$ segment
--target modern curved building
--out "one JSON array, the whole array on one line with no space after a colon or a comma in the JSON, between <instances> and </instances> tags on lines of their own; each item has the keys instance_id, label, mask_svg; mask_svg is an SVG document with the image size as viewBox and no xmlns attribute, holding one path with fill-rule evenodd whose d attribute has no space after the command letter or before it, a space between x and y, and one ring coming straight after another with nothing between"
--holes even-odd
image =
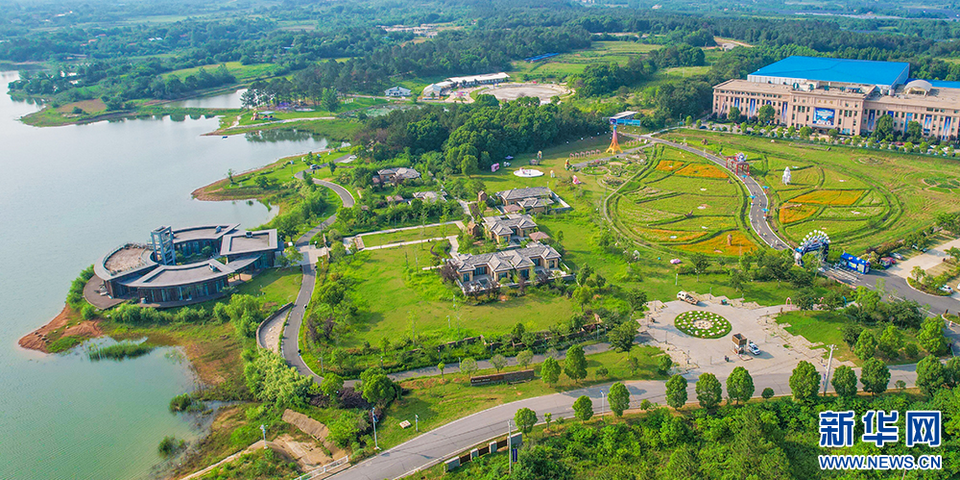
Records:
<instances>
[{"instance_id":1,"label":"modern curved building","mask_svg":"<svg viewBox=\"0 0 960 480\"><path fill-rule=\"evenodd\" d=\"M102 257L94 264L95 281L102 282L95 294L116 299L129 299L143 305L159 307L172 307L202 302L222 296L226 288L243 274L254 275L263 269L273 267L276 257L282 249L275 229L256 231L238 231L238 224L194 226L175 230L168 226L162 226L151 232L150 244L130 243L119 246ZM182 259L197 258L200 260L184 263Z\"/></svg>"}]
</instances>

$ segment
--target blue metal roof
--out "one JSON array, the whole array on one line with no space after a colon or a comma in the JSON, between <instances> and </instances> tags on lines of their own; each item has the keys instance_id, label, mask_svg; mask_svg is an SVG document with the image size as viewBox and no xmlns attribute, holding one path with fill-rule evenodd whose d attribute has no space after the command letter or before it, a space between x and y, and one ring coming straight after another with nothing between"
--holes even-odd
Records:
<instances>
[{"instance_id":1,"label":"blue metal roof","mask_svg":"<svg viewBox=\"0 0 960 480\"><path fill-rule=\"evenodd\" d=\"M751 75L796 78L819 81L868 84L869 85L896 85L898 80L905 71L909 71L909 64L904 62L888 62L797 56L792 56L762 68Z\"/></svg>"}]
</instances>

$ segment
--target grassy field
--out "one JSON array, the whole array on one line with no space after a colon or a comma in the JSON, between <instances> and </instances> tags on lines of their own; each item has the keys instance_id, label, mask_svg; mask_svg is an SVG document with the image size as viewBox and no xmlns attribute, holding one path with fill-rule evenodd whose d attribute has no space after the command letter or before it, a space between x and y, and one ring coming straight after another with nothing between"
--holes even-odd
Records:
<instances>
[{"instance_id":1,"label":"grassy field","mask_svg":"<svg viewBox=\"0 0 960 480\"><path fill-rule=\"evenodd\" d=\"M378 432L382 448L389 448L419 435L412 428L402 429L398 424L406 419L414 424L414 415L418 415L421 432L441 426L455 419L505 403L597 384L630 379L651 379L660 378L656 372L656 364L661 351L655 347L635 346L629 354L610 351L587 356L588 366L588 377L577 385L564 375L558 384L552 387L538 379L513 385L502 384L478 387L471 387L465 376L449 374L443 377L427 377L401 382L404 388L409 389L411 393L394 402L386 411L387 418ZM631 371L628 360L631 355L639 360L639 369L635 372ZM598 377L595 370L602 365L609 370L607 377ZM480 371L478 375L496 373L492 370ZM517 367L509 367L505 371L520 369Z\"/></svg>"},{"instance_id":2,"label":"grassy field","mask_svg":"<svg viewBox=\"0 0 960 480\"><path fill-rule=\"evenodd\" d=\"M325 110L319 107L315 107L306 111L277 111L273 112L273 116L278 120L305 119L320 117L332 117L340 113L355 110L368 108L389 103L387 100L376 98L354 97L350 97L340 104L336 111L331 111ZM265 123L261 120L253 121L253 111L246 111L240 115L239 125L244 126Z\"/></svg>"},{"instance_id":3,"label":"grassy field","mask_svg":"<svg viewBox=\"0 0 960 480\"><path fill-rule=\"evenodd\" d=\"M742 223L745 205L741 186L723 169L693 154L676 149L665 148L648 160L642 172L623 187L608 203L609 214L621 230L637 241L682 251L731 256L758 248Z\"/></svg>"},{"instance_id":4,"label":"grassy field","mask_svg":"<svg viewBox=\"0 0 960 480\"><path fill-rule=\"evenodd\" d=\"M457 235L459 230L457 226L453 224L441 225L403 230L394 232L368 235L363 235L362 238L365 246L368 247L435 238Z\"/></svg>"},{"instance_id":5,"label":"grassy field","mask_svg":"<svg viewBox=\"0 0 960 480\"><path fill-rule=\"evenodd\" d=\"M227 62L195 67L186 69L177 70L161 75L165 79L175 76L182 79L190 75L195 75L202 68L209 72L218 69L221 65L225 65L228 71L236 78L239 83L245 83L253 80L269 78L273 76L276 65L271 63L266 63L251 65L243 65L239 62Z\"/></svg>"},{"instance_id":6,"label":"grassy field","mask_svg":"<svg viewBox=\"0 0 960 480\"><path fill-rule=\"evenodd\" d=\"M581 73L589 64L614 62L625 65L631 56L648 53L659 48L659 46L626 41L594 41L590 48L562 54L534 63L530 63L520 60L512 63L512 70L507 72L516 80L524 81L528 80L547 79L559 80L569 75Z\"/></svg>"},{"instance_id":7,"label":"grassy field","mask_svg":"<svg viewBox=\"0 0 960 480\"><path fill-rule=\"evenodd\" d=\"M667 138L699 145L702 139L709 141L705 148L716 152L720 146L727 155L742 151L747 154L753 175L761 184L768 187L772 216L787 239L796 242L813 229L825 230L835 245L857 252L886 241L900 239L910 232L931 225L937 212L958 212L960 205L948 180L960 177L960 162L951 159L841 146L811 145L805 143L694 130L683 130L667 134ZM792 170L791 186L782 185L781 178L785 167Z\"/></svg>"},{"instance_id":8,"label":"grassy field","mask_svg":"<svg viewBox=\"0 0 960 480\"><path fill-rule=\"evenodd\" d=\"M822 311L793 311L780 314L776 320L780 325L789 324L784 329L791 334L801 336L827 350L831 344L836 345L834 352L834 357L842 361L852 361L859 365L863 363L854 354L852 348L843 340L842 331L843 326L852 322L840 312ZM905 329L900 329L903 336L904 344L916 342L915 332ZM865 326L865 330L871 331L878 339L882 333L883 328L878 326ZM905 358L901 355L897 360L885 362L889 364L910 363L917 361L915 359Z\"/></svg>"}]
</instances>

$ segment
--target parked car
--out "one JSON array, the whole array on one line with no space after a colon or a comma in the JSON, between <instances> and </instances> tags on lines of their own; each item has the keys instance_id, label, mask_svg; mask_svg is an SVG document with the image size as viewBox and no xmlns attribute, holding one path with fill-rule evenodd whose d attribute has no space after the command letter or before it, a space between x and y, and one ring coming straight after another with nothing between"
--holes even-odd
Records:
<instances>
[{"instance_id":1,"label":"parked car","mask_svg":"<svg viewBox=\"0 0 960 480\"><path fill-rule=\"evenodd\" d=\"M899 260L903 260L904 258L901 254L897 253L892 253L892 255L895 259Z\"/></svg>"},{"instance_id":2,"label":"parked car","mask_svg":"<svg viewBox=\"0 0 960 480\"><path fill-rule=\"evenodd\" d=\"M759 348L755 343L751 341L751 342L748 343L748 348L750 352L751 353L756 356L760 354L761 352Z\"/></svg>"},{"instance_id":3,"label":"parked car","mask_svg":"<svg viewBox=\"0 0 960 480\"><path fill-rule=\"evenodd\" d=\"M946 285L942 285L939 290L946 293L953 293L953 289L950 286ZM957 287L960 288L960 286Z\"/></svg>"}]
</instances>

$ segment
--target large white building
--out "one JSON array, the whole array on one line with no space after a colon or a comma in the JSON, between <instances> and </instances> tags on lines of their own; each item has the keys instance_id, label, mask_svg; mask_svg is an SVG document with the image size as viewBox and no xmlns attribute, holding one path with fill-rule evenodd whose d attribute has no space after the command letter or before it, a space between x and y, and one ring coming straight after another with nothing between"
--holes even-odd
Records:
<instances>
[{"instance_id":1,"label":"large white building","mask_svg":"<svg viewBox=\"0 0 960 480\"><path fill-rule=\"evenodd\" d=\"M500 73L458 77L450 77L446 81L440 82L426 86L422 92L422 96L427 98L444 96L451 90L459 88L465 88L482 85L498 84L506 81L511 77L507 74L501 71Z\"/></svg>"}]
</instances>

